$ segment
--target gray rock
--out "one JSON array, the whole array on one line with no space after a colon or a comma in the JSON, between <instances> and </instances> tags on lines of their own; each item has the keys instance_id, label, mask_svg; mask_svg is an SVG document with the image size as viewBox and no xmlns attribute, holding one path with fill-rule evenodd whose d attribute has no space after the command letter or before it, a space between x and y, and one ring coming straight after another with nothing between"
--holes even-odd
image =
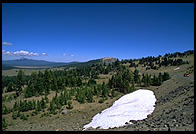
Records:
<instances>
[{"instance_id":1,"label":"gray rock","mask_svg":"<svg viewBox=\"0 0 196 134\"><path fill-rule=\"evenodd\" d=\"M61 113L65 115L66 113L67 115L67 110L66 109L61 112Z\"/></svg>"},{"instance_id":2,"label":"gray rock","mask_svg":"<svg viewBox=\"0 0 196 134\"><path fill-rule=\"evenodd\" d=\"M134 124L138 121L134 120L131 120L128 122L132 122Z\"/></svg>"}]
</instances>

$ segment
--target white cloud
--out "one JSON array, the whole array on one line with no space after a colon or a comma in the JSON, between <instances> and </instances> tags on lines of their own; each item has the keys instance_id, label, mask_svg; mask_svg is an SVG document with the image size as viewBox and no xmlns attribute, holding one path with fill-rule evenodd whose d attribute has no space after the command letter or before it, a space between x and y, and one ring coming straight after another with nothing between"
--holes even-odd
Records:
<instances>
[{"instance_id":1,"label":"white cloud","mask_svg":"<svg viewBox=\"0 0 196 134\"><path fill-rule=\"evenodd\" d=\"M66 56L66 53L63 53L63 56Z\"/></svg>"},{"instance_id":2,"label":"white cloud","mask_svg":"<svg viewBox=\"0 0 196 134\"><path fill-rule=\"evenodd\" d=\"M11 46L12 44L13 43L6 42L2 42L2 45L7 46Z\"/></svg>"},{"instance_id":3,"label":"white cloud","mask_svg":"<svg viewBox=\"0 0 196 134\"><path fill-rule=\"evenodd\" d=\"M75 54L71 54L72 58L74 55Z\"/></svg>"},{"instance_id":4,"label":"white cloud","mask_svg":"<svg viewBox=\"0 0 196 134\"><path fill-rule=\"evenodd\" d=\"M8 51L7 52L6 50L5 55L13 55L12 52Z\"/></svg>"},{"instance_id":5,"label":"white cloud","mask_svg":"<svg viewBox=\"0 0 196 134\"><path fill-rule=\"evenodd\" d=\"M8 55L8 56L12 55L13 56L39 56L39 54L38 53L30 52L23 50L12 52L4 50L2 50L3 55Z\"/></svg>"},{"instance_id":6,"label":"white cloud","mask_svg":"<svg viewBox=\"0 0 196 134\"><path fill-rule=\"evenodd\" d=\"M47 54L46 53L42 53L42 56L46 56Z\"/></svg>"},{"instance_id":7,"label":"white cloud","mask_svg":"<svg viewBox=\"0 0 196 134\"><path fill-rule=\"evenodd\" d=\"M12 55L12 52L4 50L2 50L2 55Z\"/></svg>"}]
</instances>

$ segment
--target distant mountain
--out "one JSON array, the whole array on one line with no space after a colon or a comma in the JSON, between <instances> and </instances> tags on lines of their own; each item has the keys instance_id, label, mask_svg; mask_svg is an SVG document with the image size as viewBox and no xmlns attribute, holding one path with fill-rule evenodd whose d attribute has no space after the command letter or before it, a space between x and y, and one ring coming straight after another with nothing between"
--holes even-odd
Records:
<instances>
[{"instance_id":1,"label":"distant mountain","mask_svg":"<svg viewBox=\"0 0 196 134\"><path fill-rule=\"evenodd\" d=\"M110 57L106 57L104 58L92 60L90 60L86 62L71 63L67 64L69 65L63 66L68 68L71 67L81 67L90 66L94 64L105 64L103 63L107 64L115 62L117 59L115 58Z\"/></svg>"},{"instance_id":2,"label":"distant mountain","mask_svg":"<svg viewBox=\"0 0 196 134\"><path fill-rule=\"evenodd\" d=\"M23 66L28 67L52 67L66 65L70 63L56 62L52 62L41 60L36 60L24 58L21 59L11 60L2 61L2 69L12 68L23 67Z\"/></svg>"},{"instance_id":3,"label":"distant mountain","mask_svg":"<svg viewBox=\"0 0 196 134\"><path fill-rule=\"evenodd\" d=\"M95 64L105 64L103 63L107 64L115 62L117 60L116 58L106 57L104 58L92 60L85 62L71 62L67 63L59 62L51 62L43 60L36 60L24 58L14 60L10 60L2 61L2 70L16 69L19 68L43 68L60 67L68 67L66 68L73 67L78 67L87 66Z\"/></svg>"},{"instance_id":4,"label":"distant mountain","mask_svg":"<svg viewBox=\"0 0 196 134\"><path fill-rule=\"evenodd\" d=\"M15 69L19 69L16 67L4 64L2 64L2 70L6 70Z\"/></svg>"},{"instance_id":5,"label":"distant mountain","mask_svg":"<svg viewBox=\"0 0 196 134\"><path fill-rule=\"evenodd\" d=\"M116 58L108 57L104 57L106 58L102 58L102 62L107 64L112 63L118 60Z\"/></svg>"}]
</instances>

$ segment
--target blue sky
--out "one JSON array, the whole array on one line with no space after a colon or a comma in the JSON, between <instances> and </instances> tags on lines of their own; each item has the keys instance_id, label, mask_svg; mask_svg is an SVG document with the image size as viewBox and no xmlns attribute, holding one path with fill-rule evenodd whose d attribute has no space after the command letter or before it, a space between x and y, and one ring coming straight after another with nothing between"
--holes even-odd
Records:
<instances>
[{"instance_id":1,"label":"blue sky","mask_svg":"<svg viewBox=\"0 0 196 134\"><path fill-rule=\"evenodd\" d=\"M78 4L72 3L33 3L24 4L20 3L2 3L2 56L3 60L16 59L20 58L22 54L26 58L65 62L76 61L86 61L106 57L113 57L121 59L128 59L139 58L149 56L157 56L178 51L181 52L194 49L194 3L146 3L76 3Z\"/></svg>"}]
</instances>

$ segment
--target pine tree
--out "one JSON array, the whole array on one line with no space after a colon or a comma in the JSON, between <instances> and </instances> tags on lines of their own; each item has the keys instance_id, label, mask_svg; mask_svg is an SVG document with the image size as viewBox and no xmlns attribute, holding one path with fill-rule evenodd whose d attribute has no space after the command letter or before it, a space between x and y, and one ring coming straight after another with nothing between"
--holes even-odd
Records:
<instances>
[{"instance_id":1,"label":"pine tree","mask_svg":"<svg viewBox=\"0 0 196 134\"><path fill-rule=\"evenodd\" d=\"M165 72L164 73L162 77L164 82L165 81L167 80L170 79L169 73Z\"/></svg>"},{"instance_id":2,"label":"pine tree","mask_svg":"<svg viewBox=\"0 0 196 134\"><path fill-rule=\"evenodd\" d=\"M52 90L57 91L58 91L58 87L56 77L53 76L53 78L52 83L53 83L51 87Z\"/></svg>"},{"instance_id":3,"label":"pine tree","mask_svg":"<svg viewBox=\"0 0 196 134\"><path fill-rule=\"evenodd\" d=\"M13 107L13 111L17 111L19 109L19 105L17 101L16 100Z\"/></svg>"},{"instance_id":4,"label":"pine tree","mask_svg":"<svg viewBox=\"0 0 196 134\"><path fill-rule=\"evenodd\" d=\"M86 97L84 91L82 89L78 89L80 90L77 90L77 94L76 97L77 101L81 103L85 103L85 99Z\"/></svg>"},{"instance_id":5,"label":"pine tree","mask_svg":"<svg viewBox=\"0 0 196 134\"><path fill-rule=\"evenodd\" d=\"M133 92L135 89L135 82L133 81L132 80L131 91L128 92Z\"/></svg>"},{"instance_id":6,"label":"pine tree","mask_svg":"<svg viewBox=\"0 0 196 134\"><path fill-rule=\"evenodd\" d=\"M17 87L16 94L18 97L21 93L22 91L23 81L24 73L21 69L18 71L17 78Z\"/></svg>"},{"instance_id":7,"label":"pine tree","mask_svg":"<svg viewBox=\"0 0 196 134\"><path fill-rule=\"evenodd\" d=\"M79 77L78 76L77 82L77 86L82 86L82 79Z\"/></svg>"},{"instance_id":8,"label":"pine tree","mask_svg":"<svg viewBox=\"0 0 196 134\"><path fill-rule=\"evenodd\" d=\"M57 93L58 91L63 89L63 85L62 87L63 83L62 78L60 76L57 80L57 87L58 85Z\"/></svg>"},{"instance_id":9,"label":"pine tree","mask_svg":"<svg viewBox=\"0 0 196 134\"><path fill-rule=\"evenodd\" d=\"M88 85L92 85L96 84L96 81L95 80L91 78L88 82Z\"/></svg>"},{"instance_id":10,"label":"pine tree","mask_svg":"<svg viewBox=\"0 0 196 134\"><path fill-rule=\"evenodd\" d=\"M12 113L12 117L14 120L17 119L17 112L13 111Z\"/></svg>"},{"instance_id":11,"label":"pine tree","mask_svg":"<svg viewBox=\"0 0 196 134\"><path fill-rule=\"evenodd\" d=\"M147 86L149 87L151 83L151 75L148 75L147 73Z\"/></svg>"},{"instance_id":12,"label":"pine tree","mask_svg":"<svg viewBox=\"0 0 196 134\"><path fill-rule=\"evenodd\" d=\"M36 109L36 101L34 99L32 102L32 109Z\"/></svg>"},{"instance_id":13,"label":"pine tree","mask_svg":"<svg viewBox=\"0 0 196 134\"><path fill-rule=\"evenodd\" d=\"M134 79L135 83L139 83L139 71L136 69L135 68L134 75Z\"/></svg>"},{"instance_id":14,"label":"pine tree","mask_svg":"<svg viewBox=\"0 0 196 134\"><path fill-rule=\"evenodd\" d=\"M102 95L103 97L107 97L109 93L109 92L105 84L105 82L103 82L102 85Z\"/></svg>"},{"instance_id":15,"label":"pine tree","mask_svg":"<svg viewBox=\"0 0 196 134\"><path fill-rule=\"evenodd\" d=\"M13 82L9 82L8 86L7 87L7 92L10 92L14 90L13 86Z\"/></svg>"},{"instance_id":16,"label":"pine tree","mask_svg":"<svg viewBox=\"0 0 196 134\"><path fill-rule=\"evenodd\" d=\"M46 104L44 100L44 99L43 97L40 103L41 107L41 109L45 109L46 108Z\"/></svg>"},{"instance_id":17,"label":"pine tree","mask_svg":"<svg viewBox=\"0 0 196 134\"><path fill-rule=\"evenodd\" d=\"M144 86L147 87L148 85L147 75L144 75L143 79L144 81Z\"/></svg>"},{"instance_id":18,"label":"pine tree","mask_svg":"<svg viewBox=\"0 0 196 134\"><path fill-rule=\"evenodd\" d=\"M109 88L114 88L115 86L114 87L115 81L114 82L114 77L113 74L111 80L110 78L108 84Z\"/></svg>"},{"instance_id":19,"label":"pine tree","mask_svg":"<svg viewBox=\"0 0 196 134\"><path fill-rule=\"evenodd\" d=\"M44 89L46 94L49 94L50 88L50 79L49 81L50 78L48 70L46 69L44 72Z\"/></svg>"},{"instance_id":20,"label":"pine tree","mask_svg":"<svg viewBox=\"0 0 196 134\"><path fill-rule=\"evenodd\" d=\"M111 92L112 98L117 96L117 95L115 91L116 90L112 90Z\"/></svg>"},{"instance_id":21,"label":"pine tree","mask_svg":"<svg viewBox=\"0 0 196 134\"><path fill-rule=\"evenodd\" d=\"M53 101L51 101L50 104L49 109L51 114L56 114L56 109L55 105Z\"/></svg>"},{"instance_id":22,"label":"pine tree","mask_svg":"<svg viewBox=\"0 0 196 134\"><path fill-rule=\"evenodd\" d=\"M142 86L141 83L141 79L139 75L139 81L138 81L140 88Z\"/></svg>"},{"instance_id":23,"label":"pine tree","mask_svg":"<svg viewBox=\"0 0 196 134\"><path fill-rule=\"evenodd\" d=\"M163 74L159 73L158 80L158 85L160 86L162 83L162 75Z\"/></svg>"},{"instance_id":24,"label":"pine tree","mask_svg":"<svg viewBox=\"0 0 196 134\"><path fill-rule=\"evenodd\" d=\"M59 98L57 98L56 103L57 109L61 109L62 106L59 100Z\"/></svg>"},{"instance_id":25,"label":"pine tree","mask_svg":"<svg viewBox=\"0 0 196 134\"><path fill-rule=\"evenodd\" d=\"M27 98L28 97L34 96L35 94L35 89L32 83L31 85L27 85L25 93L25 97Z\"/></svg>"},{"instance_id":26,"label":"pine tree","mask_svg":"<svg viewBox=\"0 0 196 134\"><path fill-rule=\"evenodd\" d=\"M38 87L38 93L42 95L43 95L44 89L44 81L43 74L40 70L38 73L38 76L37 80L38 78L37 83L37 87L38 85L37 89Z\"/></svg>"},{"instance_id":27,"label":"pine tree","mask_svg":"<svg viewBox=\"0 0 196 134\"><path fill-rule=\"evenodd\" d=\"M72 102L70 101L68 101L68 104L67 109L73 109Z\"/></svg>"},{"instance_id":28,"label":"pine tree","mask_svg":"<svg viewBox=\"0 0 196 134\"><path fill-rule=\"evenodd\" d=\"M93 94L91 89L89 87L86 91L86 95L88 102L93 102Z\"/></svg>"},{"instance_id":29,"label":"pine tree","mask_svg":"<svg viewBox=\"0 0 196 134\"><path fill-rule=\"evenodd\" d=\"M152 85L155 86L158 84L156 83L157 81L157 79L155 75L154 74L152 81Z\"/></svg>"},{"instance_id":30,"label":"pine tree","mask_svg":"<svg viewBox=\"0 0 196 134\"><path fill-rule=\"evenodd\" d=\"M39 100L37 101L37 105L36 109L37 111L41 111L42 107L41 109L41 104Z\"/></svg>"},{"instance_id":31,"label":"pine tree","mask_svg":"<svg viewBox=\"0 0 196 134\"><path fill-rule=\"evenodd\" d=\"M49 100L47 96L46 94L44 99L46 102L47 104L49 101Z\"/></svg>"},{"instance_id":32,"label":"pine tree","mask_svg":"<svg viewBox=\"0 0 196 134\"><path fill-rule=\"evenodd\" d=\"M4 131L7 127L7 123L4 117L2 120L2 128Z\"/></svg>"}]
</instances>

